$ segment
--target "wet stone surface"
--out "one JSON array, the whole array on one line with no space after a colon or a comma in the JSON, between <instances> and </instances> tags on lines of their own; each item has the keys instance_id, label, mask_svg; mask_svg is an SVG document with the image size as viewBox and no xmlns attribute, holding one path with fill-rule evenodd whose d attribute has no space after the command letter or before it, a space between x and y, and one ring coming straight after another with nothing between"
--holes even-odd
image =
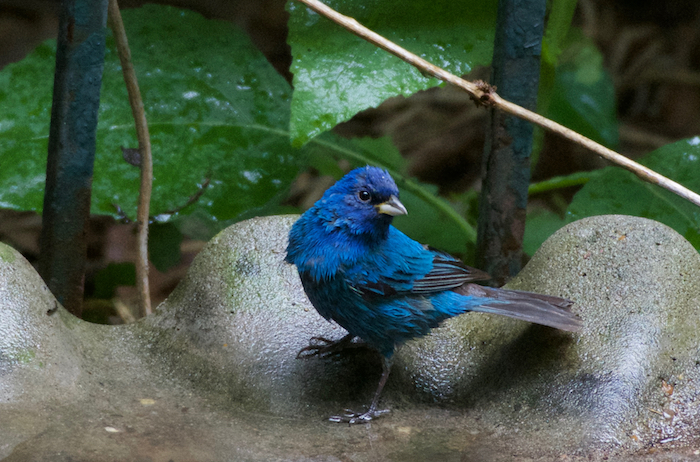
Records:
<instances>
[{"instance_id":1,"label":"wet stone surface","mask_svg":"<svg viewBox=\"0 0 700 462\"><path fill-rule=\"evenodd\" d=\"M466 314L448 321L428 336L400 347L382 402L392 412L371 423L351 427L327 422L326 417L348 407L359 409L369 401L381 369L376 354L360 347L335 360L296 360L296 354L313 335L339 339L345 331L321 318L307 302L294 268L283 262L286 235L296 216L257 218L231 227L214 238L195 260L186 278L153 316L126 327L97 326L78 320L59 307L33 268L17 253L0 243L0 459L10 461L275 461L554 460L587 460L613 456L618 460L686 459L699 456L700 332L700 256L681 236L660 223L640 218L617 216L596 217L573 223L550 238L509 287L571 298L586 327L577 335L485 314Z\"/></svg>"}]
</instances>

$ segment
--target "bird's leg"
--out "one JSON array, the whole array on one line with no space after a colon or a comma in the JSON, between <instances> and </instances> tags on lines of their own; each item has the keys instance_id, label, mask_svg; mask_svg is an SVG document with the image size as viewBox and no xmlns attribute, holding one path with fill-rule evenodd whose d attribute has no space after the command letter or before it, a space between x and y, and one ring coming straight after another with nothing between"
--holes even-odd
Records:
<instances>
[{"instance_id":1,"label":"bird's leg","mask_svg":"<svg viewBox=\"0 0 700 462\"><path fill-rule=\"evenodd\" d=\"M345 414L338 416L332 416L328 419L332 422L354 424L367 423L373 419L389 412L389 409L377 410L380 395L388 379L391 369L392 364L391 360L383 356L382 357L382 365L383 371L376 391L368 411L361 413L354 412L348 409L347 408Z\"/></svg>"},{"instance_id":2,"label":"bird's leg","mask_svg":"<svg viewBox=\"0 0 700 462\"><path fill-rule=\"evenodd\" d=\"M296 356L297 359L307 359L313 357L325 358L337 355L345 349L359 344L352 343L355 336L351 334L348 334L338 340L332 340L322 337L312 337L308 346L301 349Z\"/></svg>"}]
</instances>

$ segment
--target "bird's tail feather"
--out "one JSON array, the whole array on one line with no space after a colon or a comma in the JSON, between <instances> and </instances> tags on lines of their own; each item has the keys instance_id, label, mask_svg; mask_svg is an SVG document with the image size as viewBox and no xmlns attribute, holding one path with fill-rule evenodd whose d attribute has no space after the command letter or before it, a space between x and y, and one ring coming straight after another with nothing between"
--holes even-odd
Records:
<instances>
[{"instance_id":1,"label":"bird's tail feather","mask_svg":"<svg viewBox=\"0 0 700 462\"><path fill-rule=\"evenodd\" d=\"M454 290L460 294L493 299L477 307L469 307L473 311L497 314L548 326L572 332L579 331L582 325L581 319L569 311L574 302L563 298L515 290L501 289L487 287L476 284L465 284Z\"/></svg>"}]
</instances>

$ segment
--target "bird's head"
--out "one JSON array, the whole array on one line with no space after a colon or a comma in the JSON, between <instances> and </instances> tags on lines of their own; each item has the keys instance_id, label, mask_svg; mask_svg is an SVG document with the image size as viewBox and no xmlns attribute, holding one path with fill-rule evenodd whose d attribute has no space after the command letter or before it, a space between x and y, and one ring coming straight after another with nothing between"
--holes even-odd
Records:
<instances>
[{"instance_id":1,"label":"bird's head","mask_svg":"<svg viewBox=\"0 0 700 462\"><path fill-rule=\"evenodd\" d=\"M333 186L327 190L316 206L330 213L326 218L333 222L333 226L338 226L353 234L366 235L375 238L385 236L394 216L407 214L407 210L398 198L399 192L395 182L386 171L376 167L367 166L352 170Z\"/></svg>"},{"instance_id":2,"label":"bird's head","mask_svg":"<svg viewBox=\"0 0 700 462\"><path fill-rule=\"evenodd\" d=\"M306 211L290 230L286 261L295 264L298 269L318 281L334 276L341 267L349 262L355 262L366 253L367 248L379 243L387 237L393 217L407 213L406 209L398 199L399 191L394 181L387 172L378 168L368 166L352 170L324 193L323 197L316 202L312 208Z\"/></svg>"}]
</instances>

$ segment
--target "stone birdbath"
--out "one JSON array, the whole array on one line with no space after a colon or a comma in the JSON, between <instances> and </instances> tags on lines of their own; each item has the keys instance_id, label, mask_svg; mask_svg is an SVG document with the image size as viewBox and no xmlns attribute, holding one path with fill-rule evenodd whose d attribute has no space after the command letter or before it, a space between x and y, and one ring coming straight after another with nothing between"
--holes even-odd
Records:
<instances>
[{"instance_id":1,"label":"stone birdbath","mask_svg":"<svg viewBox=\"0 0 700 462\"><path fill-rule=\"evenodd\" d=\"M61 308L30 264L12 248L0 244L0 459L6 461L387 461L616 460L687 460L700 455L700 255L686 240L665 225L645 219L625 216L594 217L570 224L549 239L508 287L568 297L585 324L581 333L573 334L496 316L469 314L450 319L424 339L411 341L397 351L394 369L381 403L392 412L369 424L350 426L327 422L328 415L367 404L380 372L379 358L372 351L357 347L334 359L296 360L296 354L314 335L340 339L345 331L320 317L306 299L295 269L283 262L287 233L296 216L257 218L232 226L215 237L198 256L183 281L154 315L127 326L94 325L77 319Z\"/></svg>"}]
</instances>

